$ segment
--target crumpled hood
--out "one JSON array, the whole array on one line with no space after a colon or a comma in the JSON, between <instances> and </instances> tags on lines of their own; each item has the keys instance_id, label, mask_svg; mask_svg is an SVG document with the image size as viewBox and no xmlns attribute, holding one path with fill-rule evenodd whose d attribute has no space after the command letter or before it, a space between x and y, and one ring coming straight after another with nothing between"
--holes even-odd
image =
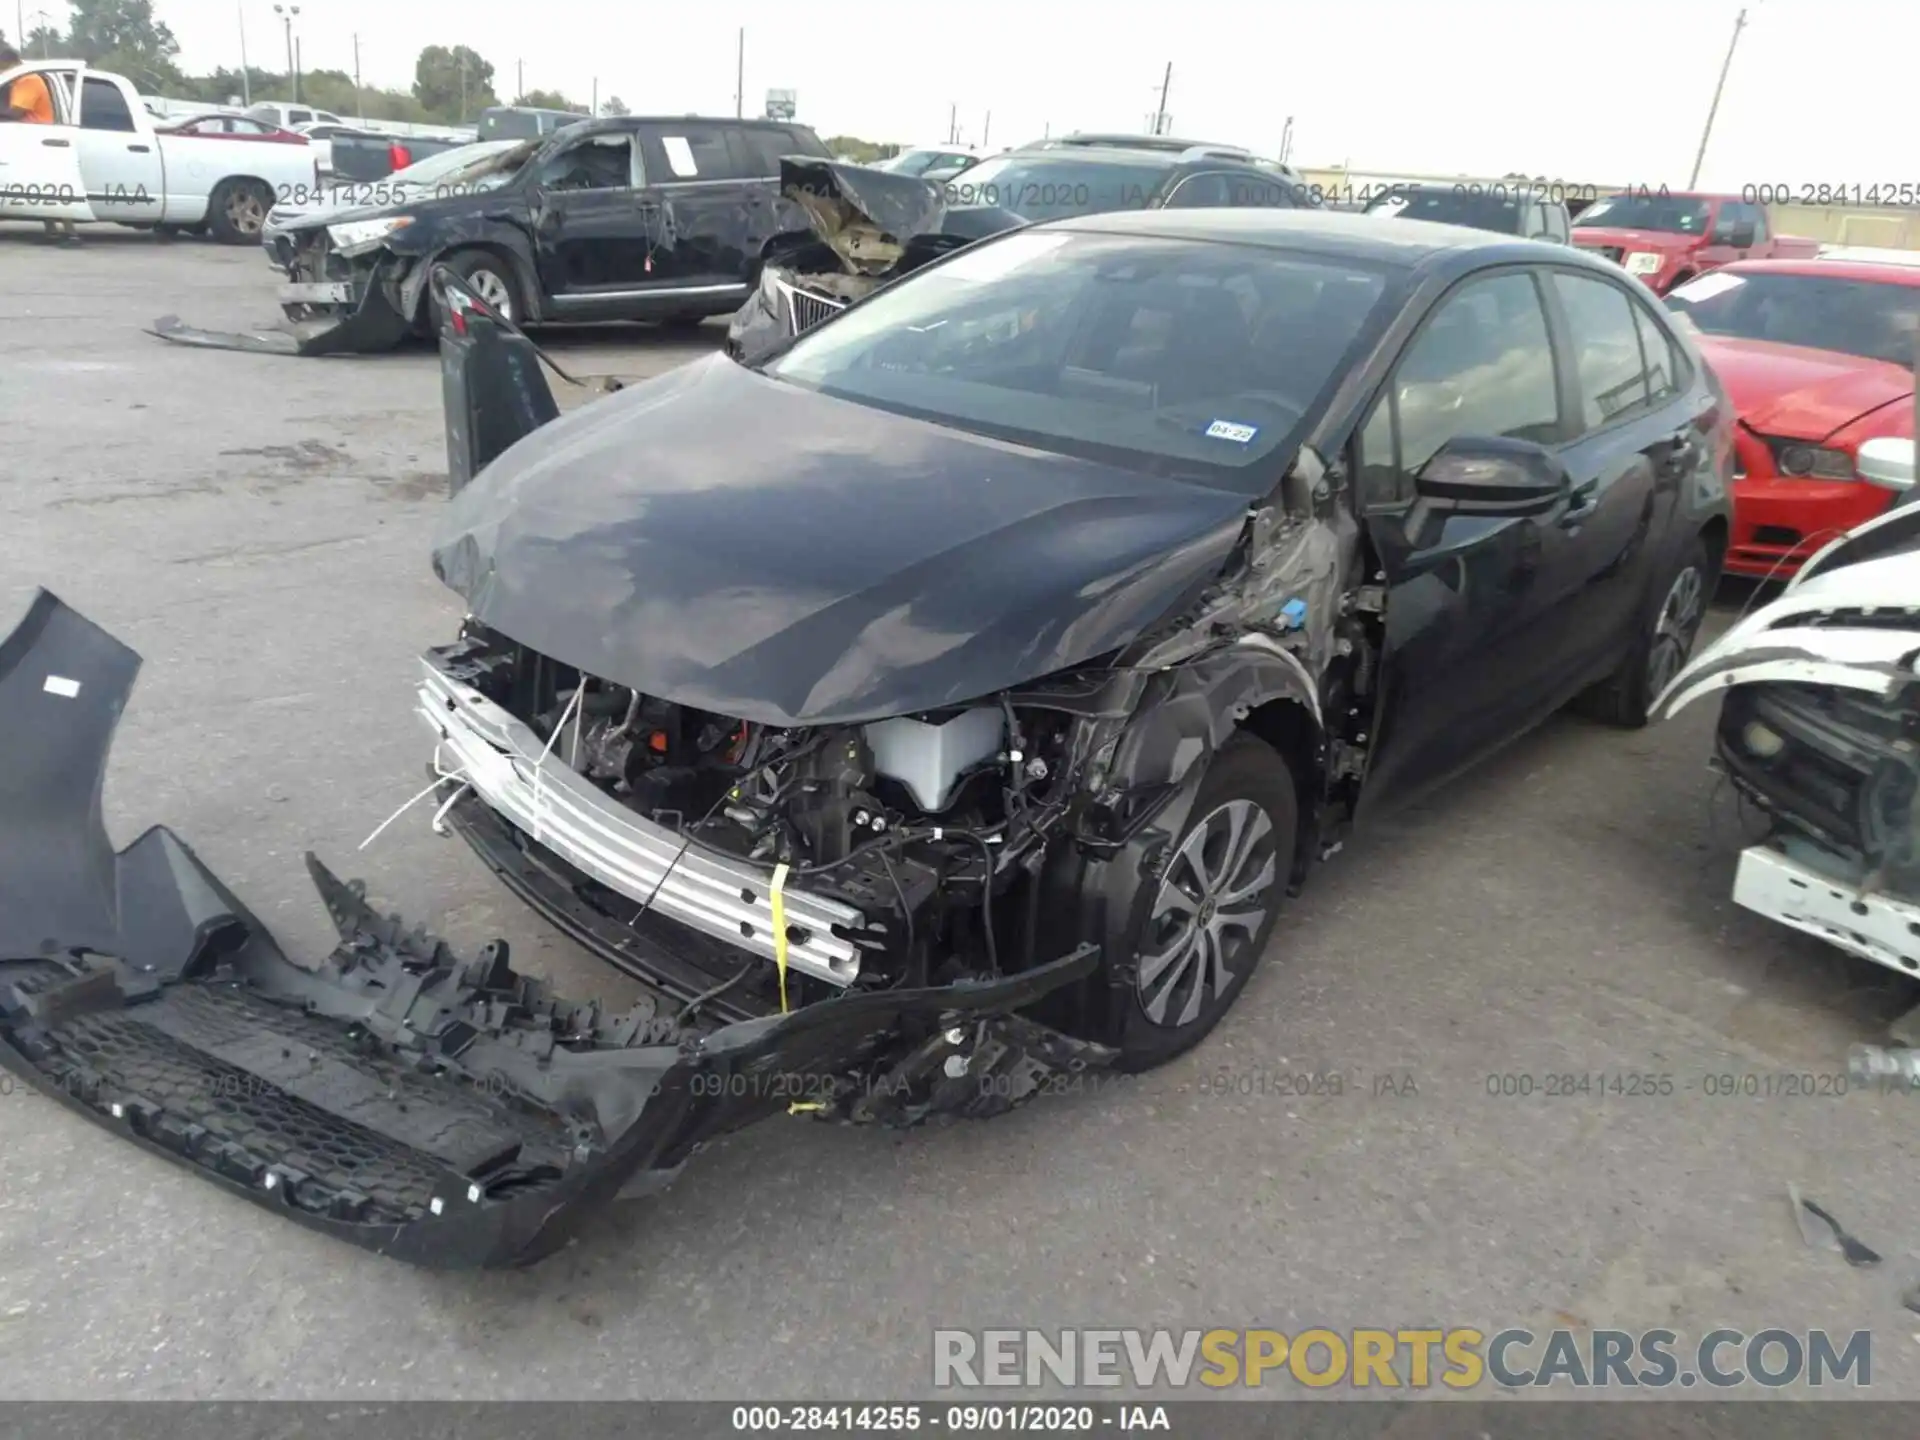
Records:
<instances>
[{"instance_id":1,"label":"crumpled hood","mask_svg":"<svg viewBox=\"0 0 1920 1440\"><path fill-rule=\"evenodd\" d=\"M1905 367L1847 354L1759 340L1696 334L1696 344L1724 385L1743 423L1758 433L1814 442L1821 442L1872 410L1911 398L1914 386L1913 372Z\"/></svg>"},{"instance_id":2,"label":"crumpled hood","mask_svg":"<svg viewBox=\"0 0 1920 1440\"><path fill-rule=\"evenodd\" d=\"M1217 572L1242 528L1249 501L1230 493L1006 444L814 393L763 376L718 355L633 387L541 427L502 455L449 501L433 556L436 573L467 600L472 617L544 655L663 699L774 725L847 723L962 703L1102 655L1129 641Z\"/></svg>"},{"instance_id":3,"label":"crumpled hood","mask_svg":"<svg viewBox=\"0 0 1920 1440\"><path fill-rule=\"evenodd\" d=\"M883 270L897 261L905 242L917 235L938 230L945 213L944 199L938 186L918 177L820 159L788 157L781 160L781 194L805 212L809 228L855 270Z\"/></svg>"}]
</instances>

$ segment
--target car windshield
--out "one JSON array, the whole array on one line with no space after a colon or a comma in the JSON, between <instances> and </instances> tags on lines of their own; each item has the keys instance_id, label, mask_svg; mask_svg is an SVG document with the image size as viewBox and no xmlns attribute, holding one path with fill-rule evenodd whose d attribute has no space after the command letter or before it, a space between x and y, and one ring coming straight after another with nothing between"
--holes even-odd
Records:
<instances>
[{"instance_id":1,"label":"car windshield","mask_svg":"<svg viewBox=\"0 0 1920 1440\"><path fill-rule=\"evenodd\" d=\"M888 163L888 168L897 173L913 175L921 175L933 168L946 168L959 159L948 152L933 150L915 150L906 152Z\"/></svg>"},{"instance_id":2,"label":"car windshield","mask_svg":"<svg viewBox=\"0 0 1920 1440\"><path fill-rule=\"evenodd\" d=\"M1603 198L1586 207L1573 223L1573 228L1600 227L1641 230L1699 236L1706 235L1711 208L1705 200L1685 197L1623 194Z\"/></svg>"},{"instance_id":3,"label":"car windshield","mask_svg":"<svg viewBox=\"0 0 1920 1440\"><path fill-rule=\"evenodd\" d=\"M1521 200L1513 196L1463 190L1415 190L1410 192L1388 192L1372 200L1366 207L1366 213L1464 226L1513 234L1521 232Z\"/></svg>"},{"instance_id":4,"label":"car windshield","mask_svg":"<svg viewBox=\"0 0 1920 1440\"><path fill-rule=\"evenodd\" d=\"M391 183L414 185L442 183L458 179L477 188L489 188L504 181L515 167L502 171L486 172L484 164L524 145L520 140L483 141L457 147L431 156L393 173ZM472 176L465 176L468 170L483 172Z\"/></svg>"},{"instance_id":5,"label":"car windshield","mask_svg":"<svg viewBox=\"0 0 1920 1440\"><path fill-rule=\"evenodd\" d=\"M1013 212L1032 222L1085 214L1146 208L1165 182L1170 166L1148 162L1133 164L1053 154L995 157L963 171L944 187L947 204L993 206Z\"/></svg>"},{"instance_id":6,"label":"car windshield","mask_svg":"<svg viewBox=\"0 0 1920 1440\"><path fill-rule=\"evenodd\" d=\"M974 245L887 288L802 336L764 368L779 380L873 407L1041 449L1253 493L1263 492L1275 478L1262 461L1292 453L1380 304L1386 273L1349 262L1261 247L1162 238L1031 230Z\"/></svg>"},{"instance_id":7,"label":"car windshield","mask_svg":"<svg viewBox=\"0 0 1920 1440\"><path fill-rule=\"evenodd\" d=\"M1704 334L1774 342L1879 360L1907 367L1915 362L1916 333L1920 333L1920 286L1798 274L1755 272L1739 273L1720 269L1678 288L1666 297L1666 304Z\"/></svg>"}]
</instances>

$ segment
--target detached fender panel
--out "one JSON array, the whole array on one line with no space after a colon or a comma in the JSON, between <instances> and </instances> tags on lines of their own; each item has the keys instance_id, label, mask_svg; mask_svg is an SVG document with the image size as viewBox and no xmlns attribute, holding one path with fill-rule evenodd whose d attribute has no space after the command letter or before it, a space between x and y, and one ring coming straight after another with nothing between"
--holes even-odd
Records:
<instances>
[{"instance_id":1,"label":"detached fender panel","mask_svg":"<svg viewBox=\"0 0 1920 1440\"><path fill-rule=\"evenodd\" d=\"M991 981L845 995L802 1009L701 1030L664 1013L650 996L620 1015L565 1001L512 969L501 941L464 961L437 937L372 910L360 885L342 883L310 856L308 866L341 940L318 965L297 965L179 838L158 827L115 854L99 806L111 739L139 668L139 656L44 591L0 650L0 740L11 762L0 770L0 1063L70 1109L242 1196L303 1225L385 1255L440 1269L522 1265L554 1252L605 1202L664 1184L700 1142L785 1107L797 1090L830 1118L908 1125L935 1113L989 1115L1040 1092L1051 1074L1109 1063L1113 1055L1013 1015L1093 970L1099 950L1087 944L1049 964Z\"/></svg>"}]
</instances>

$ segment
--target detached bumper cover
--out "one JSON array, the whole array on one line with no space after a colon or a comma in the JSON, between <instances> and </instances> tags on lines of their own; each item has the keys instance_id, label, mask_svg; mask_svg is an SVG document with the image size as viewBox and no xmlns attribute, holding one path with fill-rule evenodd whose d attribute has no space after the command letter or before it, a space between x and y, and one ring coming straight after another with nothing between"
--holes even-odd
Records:
<instances>
[{"instance_id":1,"label":"detached bumper cover","mask_svg":"<svg viewBox=\"0 0 1920 1440\"><path fill-rule=\"evenodd\" d=\"M699 1143L805 1098L834 1119L909 1124L937 1113L991 1115L1035 1094L1050 1074L1109 1063L1112 1052L1070 1040L1010 1014L1092 971L1098 952L1088 945L1049 965L992 982L845 995L790 1014L746 1019L699 1033L644 999L624 1015L563 1001L511 968L504 943L463 962L435 937L374 912L358 884L343 884L310 856L308 865L341 939L319 966L299 966L176 835L155 827L116 855L103 828L100 801L111 738L140 664L137 655L44 591L0 653L0 915L0 1064L73 1110L287 1218L386 1255L443 1269L525 1264L557 1250L601 1204L664 1184Z\"/></svg>"},{"instance_id":2,"label":"detached bumper cover","mask_svg":"<svg viewBox=\"0 0 1920 1440\"><path fill-rule=\"evenodd\" d=\"M382 256L374 266L356 266L351 280L296 281L281 285L278 296L286 317L280 325L242 332L219 332L189 325L174 314L155 320L148 333L177 344L271 354L309 356L390 351L401 343L412 330L411 320L424 281L392 256Z\"/></svg>"},{"instance_id":3,"label":"detached bumper cover","mask_svg":"<svg viewBox=\"0 0 1920 1440\"><path fill-rule=\"evenodd\" d=\"M1810 846L1799 845L1800 857L1790 855L1774 843L1752 846L1741 852L1733 894L1736 904L1825 941L1856 956L1909 976L1920 972L1920 905L1892 895L1863 891L1854 877ZM1821 860L1829 861L1829 868L1817 868Z\"/></svg>"}]
</instances>

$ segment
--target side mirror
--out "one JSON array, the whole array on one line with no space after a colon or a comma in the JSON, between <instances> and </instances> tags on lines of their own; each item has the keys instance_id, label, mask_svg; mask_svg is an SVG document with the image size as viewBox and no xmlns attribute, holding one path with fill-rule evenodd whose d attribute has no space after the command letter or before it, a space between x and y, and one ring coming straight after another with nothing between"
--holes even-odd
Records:
<instances>
[{"instance_id":1,"label":"side mirror","mask_svg":"<svg viewBox=\"0 0 1920 1440\"><path fill-rule=\"evenodd\" d=\"M1532 442L1498 437L1458 437L1441 447L1415 476L1415 495L1424 506L1434 513L1498 517L1524 517L1548 513L1571 494L1571 477L1553 453Z\"/></svg>"},{"instance_id":2,"label":"side mirror","mask_svg":"<svg viewBox=\"0 0 1920 1440\"><path fill-rule=\"evenodd\" d=\"M1728 236L1726 243L1735 248L1748 248L1754 244L1756 236L1755 226L1750 222L1734 226Z\"/></svg>"},{"instance_id":3,"label":"side mirror","mask_svg":"<svg viewBox=\"0 0 1920 1440\"><path fill-rule=\"evenodd\" d=\"M1856 461L1857 472L1864 480L1892 491L1906 491L1914 488L1916 475L1916 443L1914 439L1882 437L1868 440L1860 446Z\"/></svg>"}]
</instances>

